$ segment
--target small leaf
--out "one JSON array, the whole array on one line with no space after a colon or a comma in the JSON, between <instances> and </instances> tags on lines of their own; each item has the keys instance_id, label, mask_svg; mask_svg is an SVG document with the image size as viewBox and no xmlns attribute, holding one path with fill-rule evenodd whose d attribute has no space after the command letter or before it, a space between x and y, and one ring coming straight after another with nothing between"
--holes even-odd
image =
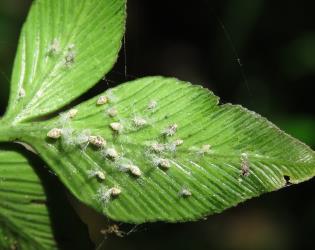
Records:
<instances>
[{"instance_id":1,"label":"small leaf","mask_svg":"<svg viewBox=\"0 0 315 250\"><path fill-rule=\"evenodd\" d=\"M240 106L228 104L218 105L218 98L207 89L174 79L158 77L149 77L121 85L102 94L109 99L104 105L97 105L98 96L76 107L77 113L75 117L69 118L66 113L52 120L25 125L21 139L32 145L58 175L66 186L81 200L112 218L116 220L137 223L160 220L167 221L178 221L195 220L211 214L220 212L250 198L281 188L291 183L298 183L313 177L315 169L314 152L307 146L283 132L264 118ZM61 129L61 138L47 138L47 133L54 128ZM100 136L102 144L97 145L89 143L90 136ZM107 111L116 109L114 117Z\"/></svg>"},{"instance_id":2,"label":"small leaf","mask_svg":"<svg viewBox=\"0 0 315 250\"><path fill-rule=\"evenodd\" d=\"M125 0L35 0L32 6L20 37L18 51L16 56L12 79L9 105L6 116L13 117L17 121L33 118L53 112L67 104L93 86L109 71L116 60L124 31L125 17Z\"/></svg>"},{"instance_id":3,"label":"small leaf","mask_svg":"<svg viewBox=\"0 0 315 250\"><path fill-rule=\"evenodd\" d=\"M29 164L28 160L24 156L17 152L0 150L0 249L57 249L57 245L55 241L48 208L46 202L46 195L41 182L34 170Z\"/></svg>"}]
</instances>

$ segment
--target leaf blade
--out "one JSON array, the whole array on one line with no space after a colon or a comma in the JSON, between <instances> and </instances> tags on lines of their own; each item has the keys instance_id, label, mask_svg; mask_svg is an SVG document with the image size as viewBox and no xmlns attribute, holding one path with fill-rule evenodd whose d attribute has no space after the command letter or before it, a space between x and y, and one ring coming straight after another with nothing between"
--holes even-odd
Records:
<instances>
[{"instance_id":1,"label":"leaf blade","mask_svg":"<svg viewBox=\"0 0 315 250\"><path fill-rule=\"evenodd\" d=\"M125 19L125 1L103 0L81 1L67 0L37 0L33 4L26 22L23 27L21 35L12 78L10 97L7 113L7 117L13 117L17 120L29 119L50 113L62 107L89 89L108 72L116 61L124 31Z\"/></svg>"},{"instance_id":2,"label":"leaf blade","mask_svg":"<svg viewBox=\"0 0 315 250\"><path fill-rule=\"evenodd\" d=\"M61 124L58 119L44 123L45 130L35 136L27 138L61 178L64 183L78 198L116 220L137 223L160 220L173 222L178 221L195 220L207 215L220 212L245 200L286 186L285 176L290 176L290 183L298 183L313 177L315 169L314 152L307 146L286 134L264 118L239 106L228 104L218 106L218 98L206 89L173 79L158 77L148 77L124 84L103 94L109 97L109 103L103 106L96 106L97 97L76 107L78 114L66 124L62 123L63 128L73 129L73 134L69 134L56 141L45 138L47 130ZM107 141L107 147L115 147L121 157L118 162L111 160L89 144L81 148L75 139L87 130L93 135L102 135ZM131 162L141 168L142 176L138 179L120 168L122 163ZM119 197L101 201L100 192L109 190L117 185L123 191ZM106 180L103 182L89 176L90 169L97 169L106 173ZM160 153L152 152L152 145L154 141L169 147ZM120 122L125 129L119 135L111 129L111 122ZM179 125L173 136L162 135L171 124ZM145 118L149 123L142 127L135 125L135 117ZM172 167L166 171L156 159L167 159ZM183 140L183 144L177 146L175 151L169 146L177 140ZM113 117L108 114L108 108L116 108L118 115ZM152 111L149 104L153 99L157 104L156 110Z\"/></svg>"},{"instance_id":3,"label":"leaf blade","mask_svg":"<svg viewBox=\"0 0 315 250\"><path fill-rule=\"evenodd\" d=\"M30 165L24 156L17 152L0 150L0 223L1 227L0 234L0 246L4 249L10 249L16 247L23 249L57 249L57 245L55 241L46 201L46 195L39 178Z\"/></svg>"}]
</instances>

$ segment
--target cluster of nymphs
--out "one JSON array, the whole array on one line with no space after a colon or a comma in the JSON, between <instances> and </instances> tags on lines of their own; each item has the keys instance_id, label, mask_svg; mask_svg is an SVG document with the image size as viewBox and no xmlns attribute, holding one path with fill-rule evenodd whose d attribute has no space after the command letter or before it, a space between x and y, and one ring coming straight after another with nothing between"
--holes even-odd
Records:
<instances>
[{"instance_id":1,"label":"cluster of nymphs","mask_svg":"<svg viewBox=\"0 0 315 250\"><path fill-rule=\"evenodd\" d=\"M75 51L75 45L73 44L69 44L67 47L66 52L62 55L64 56L64 60L63 63L65 67L71 67L75 61L76 54ZM51 43L48 48L47 51L47 55L50 57L58 55L62 50L61 48L61 44L59 39L55 38Z\"/></svg>"},{"instance_id":2,"label":"cluster of nymphs","mask_svg":"<svg viewBox=\"0 0 315 250\"><path fill-rule=\"evenodd\" d=\"M67 47L66 51L62 54L63 58L63 62L62 63L63 67L68 68L69 68L74 64L76 56L75 49L75 45L70 43ZM47 58L51 58L58 55L62 53L61 43L59 39L55 38L50 44L46 50L46 54ZM18 92L18 98L19 100L23 99L26 95L26 92L23 86L20 86ZM42 93L40 89L39 92L36 94L38 98L39 97L43 94Z\"/></svg>"},{"instance_id":3,"label":"cluster of nymphs","mask_svg":"<svg viewBox=\"0 0 315 250\"><path fill-rule=\"evenodd\" d=\"M115 148L116 147L109 146L106 140L102 136L98 135L92 134L90 130L86 129L78 133L74 131L70 124L72 119L74 119L78 113L77 109L73 108L66 112L60 114L57 124L58 126L48 131L47 136L49 138L56 140L60 138L66 146L78 146L85 151L89 145L100 152L100 154L110 161L114 162L118 162L122 158ZM113 198L119 196L121 192L120 188L115 186L110 188L101 187L97 193L97 197L103 202L107 202L111 197ZM104 171L100 167L95 167L95 168L88 170L87 174L89 178L96 178L100 181L105 181L106 175ZM132 175L136 177L140 177L142 173L138 167L130 162L124 165L124 171L129 171ZM97 101L97 105L102 105L108 102L109 98L106 96L101 96ZM113 122L110 127L114 127Z\"/></svg>"},{"instance_id":4,"label":"cluster of nymphs","mask_svg":"<svg viewBox=\"0 0 315 250\"><path fill-rule=\"evenodd\" d=\"M89 145L95 149L97 149L101 156L108 160L110 164L116 167L119 171L128 173L135 178L139 178L143 175L140 167L135 164L129 159L125 158L122 153L118 152L114 146L108 144L107 140L101 136L96 134L92 134L90 130L84 130L79 132L75 132L70 125L72 119L75 118L78 113L77 109L73 108L68 111L61 114L58 121L58 127L53 128L48 131L47 137L56 140L60 138L67 145L75 145L80 147L85 150ZM183 139L175 138L178 127L178 125L174 123L167 126L161 131L161 138L164 138L162 143L155 141L147 142L147 148L146 155L154 166L166 171L171 167L170 153L174 153L178 147L184 143ZM97 198L104 203L106 203L112 198L118 197L122 192L119 186L109 187L101 186L97 193ZM106 173L99 167L95 167L87 171L88 178L95 178L100 182L106 181ZM148 123L146 119L140 116L134 116L130 121L130 122L134 128L140 129L148 125ZM108 125L115 135L119 135L125 131L124 124L118 121L114 121ZM108 95L100 95L96 101L96 106L102 106L111 102L113 97L110 91L108 91ZM105 113L112 118L118 116L118 110L113 106L106 105ZM192 195L190 190L187 188L182 188L179 192L180 197L188 197ZM157 108L157 102L152 100L147 103L147 110L152 111ZM205 145L200 150L206 154L210 147L209 145Z\"/></svg>"}]
</instances>

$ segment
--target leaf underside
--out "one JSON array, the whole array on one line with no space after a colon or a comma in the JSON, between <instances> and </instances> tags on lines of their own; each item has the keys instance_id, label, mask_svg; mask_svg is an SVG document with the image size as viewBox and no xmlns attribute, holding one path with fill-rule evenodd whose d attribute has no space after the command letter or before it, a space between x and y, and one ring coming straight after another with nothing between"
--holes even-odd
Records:
<instances>
[{"instance_id":1,"label":"leaf underside","mask_svg":"<svg viewBox=\"0 0 315 250\"><path fill-rule=\"evenodd\" d=\"M25 157L18 152L1 150L0 153L0 237L0 248L3 249L51 249L57 249L53 234L48 210L46 202L46 196L41 181Z\"/></svg>"},{"instance_id":2,"label":"leaf underside","mask_svg":"<svg viewBox=\"0 0 315 250\"><path fill-rule=\"evenodd\" d=\"M23 139L34 147L61 179L66 186L81 200L115 220L136 223L161 220L174 222L178 221L195 220L208 215L222 211L252 197L284 187L286 183L285 177L290 179L290 183L298 183L313 177L315 167L314 152L307 146L286 134L264 118L242 107L229 104L218 105L218 99L210 90L171 78L155 77L148 77L118 86L103 93L110 100L104 105L96 105L98 96L74 108L79 111L74 118L64 119L64 114L52 120L32 125L41 129L23 134ZM85 138L93 135L102 136L107 142L106 148L100 149L86 142ZM62 128L62 136L58 139L48 139L46 135L52 128ZM138 166L143 175L137 177L122 167L127 164ZM107 197L111 187L118 187L122 193L117 197ZM110 127L112 122L117 122L124 127L119 134ZM114 148L120 156L112 160L107 153L109 148ZM163 150L156 152L152 147L157 144L163 146ZM96 175L100 171L107 175L104 181ZM170 165L169 169L163 169L162 159ZM170 133L170 126L177 124L177 129ZM175 145L179 140L183 140L181 145ZM113 109L118 113L113 116ZM142 126L138 125L142 118Z\"/></svg>"},{"instance_id":3,"label":"leaf underside","mask_svg":"<svg viewBox=\"0 0 315 250\"><path fill-rule=\"evenodd\" d=\"M102 94L109 100L102 105L97 105L98 96L76 107L78 113L71 118L66 112L52 119L40 122L32 118L42 118L61 109L92 86L108 72L116 60L124 30L125 18L125 0L36 0L33 5L21 35L13 73L10 100L5 121L16 133L15 137L31 145L56 173L65 185L80 200L115 220L136 223L161 220L174 222L198 219L211 214L220 212L243 201L269 191L276 190L286 185L286 178L290 178L290 183L298 183L313 177L315 167L314 152L307 146L286 134L262 117L241 107L229 104L219 105L217 97L207 89L171 78L149 77L124 84ZM94 136L102 136L108 143L94 147L90 140ZM54 128L62 134L60 138L53 139L46 136Z\"/></svg>"},{"instance_id":4,"label":"leaf underside","mask_svg":"<svg viewBox=\"0 0 315 250\"><path fill-rule=\"evenodd\" d=\"M93 86L109 71L116 60L124 31L125 19L125 0L37 0L33 3L26 22L23 27L19 41L18 49L15 61L11 84L10 99L6 115L8 117L14 117L15 122L48 114L64 106Z\"/></svg>"}]
</instances>

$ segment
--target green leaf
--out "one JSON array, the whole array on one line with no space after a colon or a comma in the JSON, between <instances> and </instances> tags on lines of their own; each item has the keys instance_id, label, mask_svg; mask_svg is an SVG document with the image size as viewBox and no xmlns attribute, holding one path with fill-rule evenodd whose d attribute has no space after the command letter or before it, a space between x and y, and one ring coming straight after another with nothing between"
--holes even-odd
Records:
<instances>
[{"instance_id":1,"label":"green leaf","mask_svg":"<svg viewBox=\"0 0 315 250\"><path fill-rule=\"evenodd\" d=\"M40 179L25 157L17 152L0 150L0 249L57 249L52 228L49 211L46 204L46 195Z\"/></svg>"},{"instance_id":2,"label":"green leaf","mask_svg":"<svg viewBox=\"0 0 315 250\"><path fill-rule=\"evenodd\" d=\"M64 188L58 180L56 176L51 174L43 167L44 163L32 154L24 152L20 146L15 145L1 144L0 155L0 249L45 250L58 249L62 250L73 249L92 249L92 245L87 233L87 229L80 220L78 216L68 202L69 195L66 196ZM75 227L75 234L72 232Z\"/></svg>"},{"instance_id":3,"label":"green leaf","mask_svg":"<svg viewBox=\"0 0 315 250\"><path fill-rule=\"evenodd\" d=\"M125 19L125 0L38 0L34 1L21 34L12 77L10 99L6 116L15 118L15 122L45 115L53 112L69 103L97 83L111 68L116 61L124 31Z\"/></svg>"},{"instance_id":4,"label":"green leaf","mask_svg":"<svg viewBox=\"0 0 315 250\"><path fill-rule=\"evenodd\" d=\"M116 220L137 223L160 220L173 221L195 220L214 213L220 212L245 200L282 187L309 179L313 176L315 167L314 152L307 146L286 134L262 117L241 107L229 104L219 105L218 98L206 89L173 79L158 77L145 78L119 86L52 119L46 116L64 107L92 86L109 71L116 59L124 29L125 15L125 0L38 0L34 2L27 21L23 28L13 73L10 100L5 119L0 122L0 141L21 141L32 146L56 173L65 185L82 201Z\"/></svg>"},{"instance_id":5,"label":"green leaf","mask_svg":"<svg viewBox=\"0 0 315 250\"><path fill-rule=\"evenodd\" d=\"M52 120L21 125L16 133L21 135L21 139L34 147L61 179L64 184L81 200L115 220L137 223L160 220L173 222L178 221L195 220L211 214L220 212L250 198L281 188L291 183L298 183L313 177L315 169L314 152L309 147L288 135L264 118L240 106L228 104L220 105L217 97L207 89L174 79L159 77L148 77L124 84L105 92L102 96L108 98L108 103L97 106L98 96L76 107L77 115L71 118L67 112ZM61 137L55 139L46 137L48 132L51 136L52 129L61 132ZM98 145L92 136L102 136L107 142L106 147L100 139ZM113 187L120 189L121 194L114 193Z\"/></svg>"}]
</instances>

